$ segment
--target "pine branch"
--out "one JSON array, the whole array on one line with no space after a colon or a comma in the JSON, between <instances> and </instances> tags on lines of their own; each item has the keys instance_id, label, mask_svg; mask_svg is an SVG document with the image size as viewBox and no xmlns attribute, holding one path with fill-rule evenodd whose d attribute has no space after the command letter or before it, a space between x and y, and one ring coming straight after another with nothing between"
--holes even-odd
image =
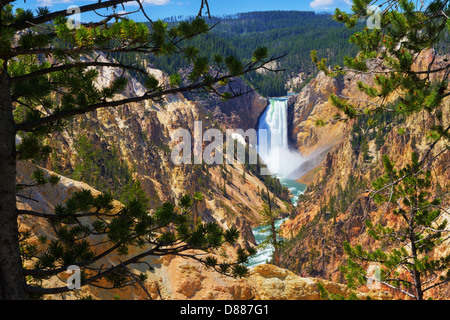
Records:
<instances>
[{"instance_id":1,"label":"pine branch","mask_svg":"<svg viewBox=\"0 0 450 320\"><path fill-rule=\"evenodd\" d=\"M22 131L29 132L37 130L41 126L49 124L58 120L62 120L77 115L84 114L88 112L94 111L100 108L114 107L129 103L132 103L155 99L171 94L193 91L197 89L203 89L222 81L230 79L257 70L263 66L281 58L282 57L275 57L263 62L261 66L253 66L243 71L238 75L233 75L229 74L209 80L192 84L182 87L168 89L160 91L148 92L141 96L112 101L107 101L98 103L82 108L64 111L42 118L35 120L23 122L16 125L16 131Z\"/></svg>"},{"instance_id":2,"label":"pine branch","mask_svg":"<svg viewBox=\"0 0 450 320\"><path fill-rule=\"evenodd\" d=\"M153 248L124 261L119 265L110 267L106 270L88 278L82 282L81 286L88 285L97 281L131 264L139 263L141 259L143 259L149 256L155 256L176 255L188 256L192 258L196 256L183 255L176 249L171 248L169 249L162 249L159 245ZM26 286L26 291L30 293L45 294L56 294L71 291L67 286L63 287L45 288L41 288L29 285ZM60 272L65 272L68 266L64 266L54 270L24 270L26 275L46 276L51 275L56 275L56 270ZM96 261L105 256L113 251L111 248L95 258ZM80 267L92 263L94 259L75 265ZM192 249L192 247L184 246L183 247L182 251ZM119 245L115 245L116 249Z\"/></svg>"},{"instance_id":3,"label":"pine branch","mask_svg":"<svg viewBox=\"0 0 450 320\"><path fill-rule=\"evenodd\" d=\"M7 27L13 28L17 31L23 30L38 24L42 24L53 20L58 17L62 17L71 16L73 13L67 10L59 10L61 11L56 11L45 15L39 16L29 20L25 21L18 21L10 25L6 26ZM97 3L91 4L79 7L80 13L88 12L100 9L111 7L130 2L134 2L137 0L113 0L105 1L101 2L101 0Z\"/></svg>"},{"instance_id":4,"label":"pine branch","mask_svg":"<svg viewBox=\"0 0 450 320\"><path fill-rule=\"evenodd\" d=\"M17 210L17 214L20 215L26 215L43 218L50 219L59 219L74 218L93 217L106 216L111 217L118 216L121 214L120 212L116 214L101 213L97 211L97 212L82 213L76 214L69 214L61 215L42 213L30 210Z\"/></svg>"},{"instance_id":5,"label":"pine branch","mask_svg":"<svg viewBox=\"0 0 450 320\"><path fill-rule=\"evenodd\" d=\"M210 19L211 19L211 15L208 2L207 0L201 0L201 6L197 16L198 17L202 16L203 10L203 9L206 5L206 12L209 18Z\"/></svg>"},{"instance_id":6,"label":"pine branch","mask_svg":"<svg viewBox=\"0 0 450 320\"><path fill-rule=\"evenodd\" d=\"M24 274L27 275L31 276L42 277L53 276L66 271L69 266L70 265L65 265L54 269L50 269L46 270L42 269L25 269L24 267ZM76 263L77 267L82 267L87 266L101 259L110 254L120 247L123 243L118 243L94 257L88 260Z\"/></svg>"},{"instance_id":7,"label":"pine branch","mask_svg":"<svg viewBox=\"0 0 450 320\"><path fill-rule=\"evenodd\" d=\"M424 292L428 291L429 290L442 284L446 283L450 281L450 279L447 279L443 281L437 283L422 290Z\"/></svg>"},{"instance_id":8,"label":"pine branch","mask_svg":"<svg viewBox=\"0 0 450 320\"><path fill-rule=\"evenodd\" d=\"M416 296L404 290L390 284L382 281L380 281L380 283L388 287L393 289L398 290L404 294L408 295L408 296L416 299Z\"/></svg>"},{"instance_id":9,"label":"pine branch","mask_svg":"<svg viewBox=\"0 0 450 320\"><path fill-rule=\"evenodd\" d=\"M137 283L138 283L141 288L146 294L149 298L149 300L153 300L150 293L149 292L140 279L127 267L122 264L122 261L121 264L122 265L124 270L127 271L127 272L133 280Z\"/></svg>"},{"instance_id":10,"label":"pine branch","mask_svg":"<svg viewBox=\"0 0 450 320\"><path fill-rule=\"evenodd\" d=\"M416 175L422 171L430 165L432 161L445 152L449 150L446 148L441 151L435 156L430 159L426 164L424 164L426 159L427 159L431 152L434 148L439 140L450 130L450 124L443 132L440 137L433 142L428 149L427 152L422 159L416 166L412 167L410 171L409 171L401 177L394 181L386 185L382 188L378 190L375 191L371 196L369 200L369 201L373 199L377 194L386 189L392 186L397 184L413 173ZM419 169L420 170L417 169L421 166L423 167Z\"/></svg>"},{"instance_id":11,"label":"pine branch","mask_svg":"<svg viewBox=\"0 0 450 320\"><path fill-rule=\"evenodd\" d=\"M31 73L18 76L11 78L11 82L19 82L31 79L32 78L55 72L69 70L75 68L85 68L90 66L107 67L119 68L124 69L136 71L145 75L149 74L146 71L139 68L119 63L90 61L92 62L77 62L77 63L54 66L36 71Z\"/></svg>"},{"instance_id":12,"label":"pine branch","mask_svg":"<svg viewBox=\"0 0 450 320\"><path fill-rule=\"evenodd\" d=\"M52 54L57 50L62 54L67 55L87 52L91 52L95 49L88 47L78 47L61 49L52 47L41 48L29 49L24 49L17 47L16 49L12 50L10 54L8 54L6 58L9 59L21 55ZM124 46L126 47L106 48L96 48L96 50L108 53L141 53L150 54L154 53L159 50L155 48L151 47L142 46L134 47Z\"/></svg>"},{"instance_id":13,"label":"pine branch","mask_svg":"<svg viewBox=\"0 0 450 320\"><path fill-rule=\"evenodd\" d=\"M60 54L69 55L78 53L89 52L96 50L109 53L135 53L152 54L160 51L160 47L153 47L146 45L132 46L128 43L122 43L113 47L96 48L86 47L58 48L53 47L33 48L27 48L15 47L9 53L5 55L5 59L10 59L17 56L23 55L52 54L57 50ZM165 38L179 50L175 53L181 53L185 50L179 45L184 41L209 31L215 27L218 23L207 27L206 29L197 31L187 36L180 37L175 39L169 39L165 33ZM87 26L94 25L93 23L88 23Z\"/></svg>"}]
</instances>

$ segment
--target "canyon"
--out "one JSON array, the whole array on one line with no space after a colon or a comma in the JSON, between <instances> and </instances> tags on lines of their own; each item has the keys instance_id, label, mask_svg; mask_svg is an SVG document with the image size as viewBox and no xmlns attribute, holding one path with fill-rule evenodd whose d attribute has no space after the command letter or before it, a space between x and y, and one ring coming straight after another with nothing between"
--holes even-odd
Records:
<instances>
[{"instance_id":1,"label":"canyon","mask_svg":"<svg viewBox=\"0 0 450 320\"><path fill-rule=\"evenodd\" d=\"M214 222L224 229L235 227L241 232L238 243L235 247L225 246L216 254L219 258L234 259L237 249L255 246L255 241L251 228L260 225L260 211L264 202L262 193L268 191L274 206L279 208L287 215L293 207L287 193L275 194L269 191L260 176L247 170L239 162L208 165L202 164L173 164L171 152L178 142L172 139L173 133L180 128L195 134L194 122L203 124L203 130L214 128L220 130L235 128L247 129L255 127L259 115L265 108L267 100L253 92L229 102L207 97L207 101L191 101L181 94L167 96L158 101L128 104L115 109L101 109L71 120L63 131L54 134L47 140L53 151L51 156L37 163L20 162L17 169L18 182L30 181L34 168L38 167L60 175L62 182L56 188L50 186L30 188L17 196L18 207L44 213L52 213L57 205L65 202L74 190L87 189L96 192L115 192L118 196L128 185L139 184L149 201L151 211L166 201L177 203L182 195L202 192L203 200L195 206L195 216L204 223ZM191 281L188 271L193 262L173 257L148 261L157 272L148 283L151 292L158 291L163 299L192 298L198 290L208 292L218 291L216 298L251 298L248 294L227 295L227 289L219 289L231 281L230 287L235 287L233 280L217 275L212 271L201 269L201 277ZM38 219L28 217L20 223L21 231L33 229L39 234L52 239L51 226ZM114 68L101 68L97 83L99 87L106 85L122 74ZM127 75L128 84L121 96L125 97L143 93L144 88L133 76ZM162 83L168 81L168 76L159 70L148 68L148 72L152 74ZM115 297L91 286L88 294L97 298ZM177 276L180 262L188 267L186 276ZM233 82L234 90L246 90L247 86L241 81ZM138 295L119 293L124 299L143 298L143 291ZM47 286L55 285L60 280L56 278L46 282ZM110 259L100 262L111 265L118 262ZM103 62L109 61L103 54L96 58ZM115 206L119 209L122 203L115 201ZM95 190L95 184L102 190Z\"/></svg>"},{"instance_id":2,"label":"canyon","mask_svg":"<svg viewBox=\"0 0 450 320\"><path fill-rule=\"evenodd\" d=\"M333 118L337 111L327 99L331 93L363 98L356 85L357 81L371 82L371 75L350 75L346 78L332 79L320 72L300 93L288 99L287 129L290 146L298 151L306 159L299 171L299 181L308 185L295 206L289 203L289 194L271 194L277 207L289 218L281 227L283 237L289 240L278 265L262 264L252 268L248 278L238 279L224 277L194 261L172 256L147 260L153 269L146 271L149 276L144 288L137 287L118 292L101 290L90 285L80 291L65 295L63 299L76 299L87 295L99 299L111 299L118 295L123 299L210 299L321 299L316 283L321 283L328 292L348 296L352 293L343 283L338 267L345 259L342 245L345 240L371 247L374 243L363 235L365 214L378 218L384 210L371 206L369 214L365 210L368 182L381 171L381 154L387 154L399 164L407 162L412 151L426 152L429 142L424 138L412 140L414 136L423 136L421 123L437 121L420 114L399 122L392 121L380 146L375 143L375 130L363 133L371 137L368 142L370 159L363 159L361 152L353 147L355 119L347 122L330 121L324 126L316 126L317 120ZM61 175L61 182L54 188L47 186L33 189L30 195L39 202L18 199L18 207L43 212L52 212L55 205L65 201L72 191L86 188L98 192L93 186L68 178L82 160L77 152L77 144L83 135L101 154L120 159L120 164L129 169L132 181L139 181L153 209L166 200L175 202L185 193L202 192L205 199L196 207L196 212L203 222L214 221L224 228L236 226L242 235L237 247L227 247L215 254L224 257L233 257L237 248L255 246L255 240L251 229L259 225L261 220L260 211L264 203L261 192L267 188L260 176L248 171L241 164L205 165L174 165L171 160L171 151L178 142L171 139L172 133L181 127L194 134L194 121L201 121L205 129L214 128L222 131L239 128L245 130L255 128L269 101L255 92L225 102L213 96L197 98L189 94L170 95L159 101L130 104L107 110L102 109L73 119L65 130L52 136L49 140L55 155L40 163L18 162L18 181L28 180L36 165ZM443 188L448 190L449 173L446 169L450 155L447 151L434 166L434 177ZM352 190L352 196L334 215L326 208L340 189ZM372 292L365 287L357 294L359 298L392 299L393 295L385 290ZM51 238L48 227L34 218L27 218L20 226L25 229L34 227ZM137 80L129 76L128 88L122 94L126 96L142 93L144 88ZM113 69L102 68L99 79L99 86L106 85L119 75ZM105 157L98 157L100 173L110 179ZM161 82L168 82L167 76L159 70L147 68ZM448 123L450 119L449 99L443 106L443 122ZM450 289L443 287L433 294L442 298L450 297ZM247 90L249 86L238 80L231 84L235 90ZM424 65L432 56L425 54L420 63ZM448 254L448 239L443 248L441 254ZM407 128L407 134L400 134L398 128ZM113 258L100 263L119 263ZM47 285L53 285L61 280L51 279ZM391 217L388 223L395 225L397 221ZM58 294L51 299L62 299Z\"/></svg>"}]
</instances>

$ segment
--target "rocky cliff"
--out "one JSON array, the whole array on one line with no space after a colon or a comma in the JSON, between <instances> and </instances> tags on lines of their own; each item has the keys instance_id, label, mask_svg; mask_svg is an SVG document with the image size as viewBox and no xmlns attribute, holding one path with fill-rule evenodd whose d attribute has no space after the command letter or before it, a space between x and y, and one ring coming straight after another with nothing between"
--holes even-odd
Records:
<instances>
[{"instance_id":1,"label":"rocky cliff","mask_svg":"<svg viewBox=\"0 0 450 320\"><path fill-rule=\"evenodd\" d=\"M447 126L450 121L450 102L448 98L441 107L442 119L437 119L425 113L404 117L385 118L383 127L370 127L360 120L351 120L347 122L328 121L339 111L327 100L331 93L366 100L367 96L357 90L357 81L371 82L371 76L350 74L343 78L335 79L329 78L321 73L301 91L291 108L293 122L292 139L303 154L311 157L309 171L300 181L309 184L304 194L300 197L295 213L282 227L284 236L291 239L284 253L282 266L302 276L315 276L340 282L344 282L338 268L346 258L343 249L343 241L349 241L352 245L360 244L365 248L374 247L371 238L365 235L365 221L369 215L374 222L381 216L385 209L374 205L367 205L369 193L365 191L371 188L370 182L383 173L381 158L384 154L395 161L397 168L409 162L412 151L424 156L432 141L425 135L424 129L437 122ZM435 187L435 193L440 195L444 203L448 204L449 178L448 164L450 160L450 151L445 151L433 164L433 180ZM417 61L417 68L424 69L432 59L431 51L426 51ZM433 294L436 298L450 298L450 290L444 286ZM387 225L396 226L398 222L394 215L388 215ZM324 126L316 126L315 122L320 119L329 122ZM442 142L435 149L435 154L446 148ZM442 254L448 251L448 240L440 249ZM449 217L448 211L445 217Z\"/></svg>"},{"instance_id":2,"label":"rocky cliff","mask_svg":"<svg viewBox=\"0 0 450 320\"><path fill-rule=\"evenodd\" d=\"M182 94L189 100L195 101L204 109L206 114L223 129L229 128L246 130L256 128L258 123L259 118L268 105L268 99L263 97L246 84L239 78L234 80L218 90L221 94L226 91L235 93L237 97L228 100L224 100L216 95L208 95Z\"/></svg>"}]
</instances>

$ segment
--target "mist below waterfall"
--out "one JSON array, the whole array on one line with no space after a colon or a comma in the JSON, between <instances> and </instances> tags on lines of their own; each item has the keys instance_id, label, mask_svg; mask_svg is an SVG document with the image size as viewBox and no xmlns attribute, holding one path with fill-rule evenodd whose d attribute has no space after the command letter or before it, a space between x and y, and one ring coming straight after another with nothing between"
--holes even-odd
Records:
<instances>
[{"instance_id":1,"label":"mist below waterfall","mask_svg":"<svg viewBox=\"0 0 450 320\"><path fill-rule=\"evenodd\" d=\"M270 172L280 178L289 179L298 179L298 169L305 161L301 154L296 150L290 148L288 142L288 109L287 98L274 98L269 99L270 103L264 112L260 119L258 129L258 144L257 149L260 156Z\"/></svg>"}]
</instances>

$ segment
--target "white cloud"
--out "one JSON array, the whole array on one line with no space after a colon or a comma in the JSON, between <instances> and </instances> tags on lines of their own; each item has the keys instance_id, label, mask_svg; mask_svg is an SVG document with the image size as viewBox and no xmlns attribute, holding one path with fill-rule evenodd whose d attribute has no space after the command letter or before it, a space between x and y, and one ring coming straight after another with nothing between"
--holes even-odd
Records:
<instances>
[{"instance_id":1,"label":"white cloud","mask_svg":"<svg viewBox=\"0 0 450 320\"><path fill-rule=\"evenodd\" d=\"M144 5L156 6L160 6L167 5L171 3L171 0L140 0L138 1ZM134 1L133 2L129 2L125 4L127 5L132 6L138 6L138 4Z\"/></svg>"},{"instance_id":2,"label":"white cloud","mask_svg":"<svg viewBox=\"0 0 450 320\"><path fill-rule=\"evenodd\" d=\"M158 6L162 5L166 5L170 3L170 0L140 0L141 3L153 5Z\"/></svg>"},{"instance_id":3,"label":"white cloud","mask_svg":"<svg viewBox=\"0 0 450 320\"><path fill-rule=\"evenodd\" d=\"M70 0L41 0L39 1L38 2L39 6L44 7L50 7L54 5L54 4L69 3L74 2Z\"/></svg>"},{"instance_id":4,"label":"white cloud","mask_svg":"<svg viewBox=\"0 0 450 320\"><path fill-rule=\"evenodd\" d=\"M344 5L346 6L351 5L351 1L349 0L314 0L310 3L310 7L316 10L324 10L333 9L340 6Z\"/></svg>"}]
</instances>

